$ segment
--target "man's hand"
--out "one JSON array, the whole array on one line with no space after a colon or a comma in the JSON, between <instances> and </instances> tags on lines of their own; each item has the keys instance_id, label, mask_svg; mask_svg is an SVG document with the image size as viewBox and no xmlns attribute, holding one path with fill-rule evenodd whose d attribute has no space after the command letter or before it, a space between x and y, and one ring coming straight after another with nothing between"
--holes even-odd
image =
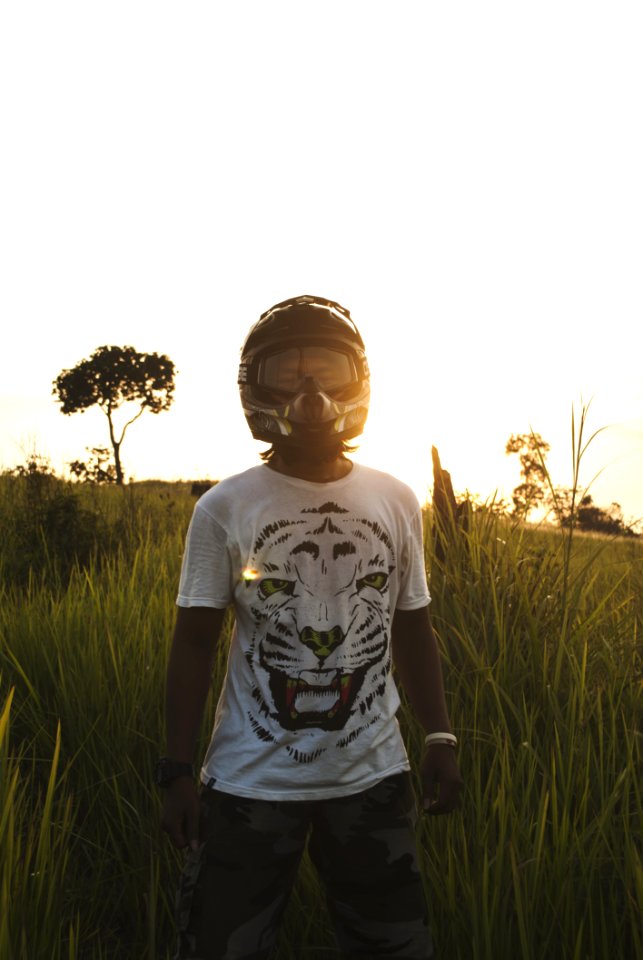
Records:
<instances>
[{"instance_id":1,"label":"man's hand","mask_svg":"<svg viewBox=\"0 0 643 960\"><path fill-rule=\"evenodd\" d=\"M167 671L166 702L166 722L167 734L165 755L177 761L192 763L205 703L210 687L214 653L225 615L225 609L202 607L179 608ZM200 803L197 789L191 777L184 776L175 779L165 791L161 821L161 825L175 847L182 849L189 845L196 850L199 844L198 834Z\"/></svg>"},{"instance_id":2,"label":"man's hand","mask_svg":"<svg viewBox=\"0 0 643 960\"><path fill-rule=\"evenodd\" d=\"M447 708L438 646L431 625L427 606L416 610L408 611L396 610L393 621L392 632L393 653L396 670L416 716L425 731L450 733L451 729ZM455 808L463 786L453 746L433 742L426 748L420 767L424 810L432 815L447 813Z\"/></svg>"},{"instance_id":3,"label":"man's hand","mask_svg":"<svg viewBox=\"0 0 643 960\"><path fill-rule=\"evenodd\" d=\"M420 769L423 793L423 810L430 815L446 814L450 812L457 806L463 783L455 756L455 751L451 746L437 743L429 745L425 750Z\"/></svg>"},{"instance_id":4,"label":"man's hand","mask_svg":"<svg viewBox=\"0 0 643 960\"><path fill-rule=\"evenodd\" d=\"M199 843L199 824L200 802L198 792L192 779L188 777L178 777L169 787L164 790L164 800L161 818L161 827L168 834L173 845L177 848L182 850L189 846L194 850L198 849Z\"/></svg>"}]
</instances>

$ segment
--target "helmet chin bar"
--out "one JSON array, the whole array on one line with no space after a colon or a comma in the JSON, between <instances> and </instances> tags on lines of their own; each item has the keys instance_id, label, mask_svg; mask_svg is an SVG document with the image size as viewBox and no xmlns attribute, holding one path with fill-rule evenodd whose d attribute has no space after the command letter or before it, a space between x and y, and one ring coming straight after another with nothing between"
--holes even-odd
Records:
<instances>
[{"instance_id":1,"label":"helmet chin bar","mask_svg":"<svg viewBox=\"0 0 643 960\"><path fill-rule=\"evenodd\" d=\"M271 442L278 439L294 446L309 446L323 444L353 437L361 433L366 419L368 401L359 408L347 410L344 405L325 394L318 383L313 377L306 377L300 390L294 397L282 405L258 411L245 411L254 438Z\"/></svg>"},{"instance_id":2,"label":"helmet chin bar","mask_svg":"<svg viewBox=\"0 0 643 960\"><path fill-rule=\"evenodd\" d=\"M294 424L300 424L310 426L322 425L336 420L341 412L336 402L324 392L319 383L313 377L306 377L299 391L287 405L287 416L289 421Z\"/></svg>"},{"instance_id":3,"label":"helmet chin bar","mask_svg":"<svg viewBox=\"0 0 643 960\"><path fill-rule=\"evenodd\" d=\"M367 402L358 407L325 421L316 423L291 421L284 410L244 411L248 424L255 439L270 443L278 442L292 446L307 446L333 443L339 441L352 439L362 433L368 414Z\"/></svg>"}]
</instances>

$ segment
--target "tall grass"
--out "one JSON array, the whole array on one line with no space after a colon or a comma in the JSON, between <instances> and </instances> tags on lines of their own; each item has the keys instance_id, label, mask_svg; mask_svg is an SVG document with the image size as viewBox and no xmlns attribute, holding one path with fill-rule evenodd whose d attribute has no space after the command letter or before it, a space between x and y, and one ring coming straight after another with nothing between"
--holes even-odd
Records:
<instances>
[{"instance_id":1,"label":"tall grass","mask_svg":"<svg viewBox=\"0 0 643 960\"><path fill-rule=\"evenodd\" d=\"M461 737L461 765L469 789L459 816L423 824L422 847L443 955L456 957L587 958L641 956L640 916L641 886L639 837L641 800L637 769L639 756L640 652L637 646L643 593L642 552L638 544L612 543L577 536L573 554L557 532L533 531L488 517L473 517L469 532L461 531L441 565L432 565L433 619L444 650L453 721Z\"/></svg>"},{"instance_id":2,"label":"tall grass","mask_svg":"<svg viewBox=\"0 0 643 960\"><path fill-rule=\"evenodd\" d=\"M444 657L448 694L466 789L461 808L448 818L423 819L417 832L438 955L463 960L630 958L643 955L639 913L643 896L640 844L641 793L638 779L641 599L643 595L643 550L639 540L612 541L517 525L480 510L471 514L467 530L455 531L442 561L432 553L433 521L427 512L427 564L433 598L432 613ZM82 509L94 511L118 537L82 556L61 578L53 556L32 577L4 587L0 600L0 959L26 960L170 957L172 901L180 859L158 828L160 801L152 782L152 766L163 740L163 688L183 540L192 504L185 488L160 487L143 490L99 490L83 496ZM306 861L287 913L278 953L281 959L334 957L333 939L317 880ZM223 639L201 734L205 744L226 662ZM422 735L405 706L400 719L413 761L419 757ZM11 559L0 544L0 563L10 572ZM5 495L6 516L18 498Z\"/></svg>"}]
</instances>

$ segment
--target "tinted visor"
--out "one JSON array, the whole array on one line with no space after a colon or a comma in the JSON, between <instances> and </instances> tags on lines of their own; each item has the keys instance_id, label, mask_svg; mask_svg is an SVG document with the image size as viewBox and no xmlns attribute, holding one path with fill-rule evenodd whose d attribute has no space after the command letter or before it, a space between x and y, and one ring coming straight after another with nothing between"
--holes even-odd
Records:
<instances>
[{"instance_id":1,"label":"tinted visor","mask_svg":"<svg viewBox=\"0 0 643 960\"><path fill-rule=\"evenodd\" d=\"M257 386L264 390L284 396L294 396L299 390L304 380L309 377L316 381L324 392L332 396L354 389L359 386L359 378L353 358L349 353L330 347L318 345L289 347L265 356L260 360L257 372Z\"/></svg>"}]
</instances>

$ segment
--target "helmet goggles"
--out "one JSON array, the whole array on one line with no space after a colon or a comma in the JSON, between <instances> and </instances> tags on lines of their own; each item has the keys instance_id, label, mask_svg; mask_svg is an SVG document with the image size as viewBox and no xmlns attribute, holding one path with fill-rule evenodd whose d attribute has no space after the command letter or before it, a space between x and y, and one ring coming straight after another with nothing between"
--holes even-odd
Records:
<instances>
[{"instance_id":1,"label":"helmet goggles","mask_svg":"<svg viewBox=\"0 0 643 960\"><path fill-rule=\"evenodd\" d=\"M324 344L296 344L266 353L259 357L255 369L255 387L257 395L268 401L291 399L303 391L315 390L325 393L328 397L347 399L360 389L360 373L357 369L354 356L347 350L339 346Z\"/></svg>"}]
</instances>

